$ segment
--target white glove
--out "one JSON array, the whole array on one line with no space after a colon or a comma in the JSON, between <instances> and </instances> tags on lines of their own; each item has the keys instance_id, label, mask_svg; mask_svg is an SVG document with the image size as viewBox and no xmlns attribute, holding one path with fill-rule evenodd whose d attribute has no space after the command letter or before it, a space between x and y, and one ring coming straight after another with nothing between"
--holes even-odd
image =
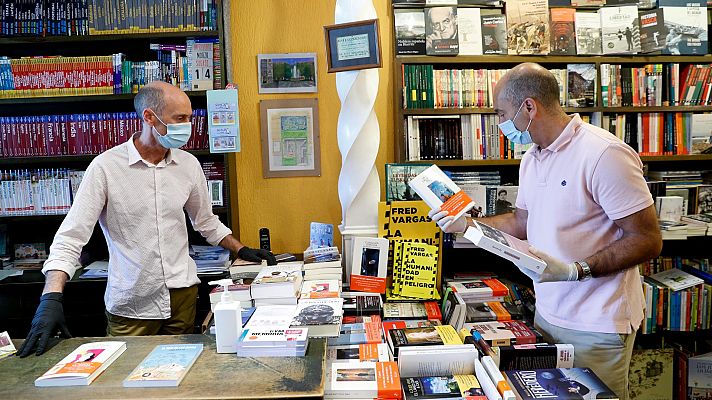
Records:
<instances>
[{"instance_id":1,"label":"white glove","mask_svg":"<svg viewBox=\"0 0 712 400\"><path fill-rule=\"evenodd\" d=\"M431 210L428 214L432 221L437 223L445 233L461 233L466 230L468 225L466 219L464 215L456 220L453 216L449 216L447 211L442 211L438 208Z\"/></svg>"},{"instance_id":2,"label":"white glove","mask_svg":"<svg viewBox=\"0 0 712 400\"><path fill-rule=\"evenodd\" d=\"M578 269L574 263L565 263L531 246L528 251L540 258L546 263L546 267L542 273L540 274L523 267L519 267L521 271L531 278L535 282L540 283L544 282L577 281L578 279Z\"/></svg>"}]
</instances>

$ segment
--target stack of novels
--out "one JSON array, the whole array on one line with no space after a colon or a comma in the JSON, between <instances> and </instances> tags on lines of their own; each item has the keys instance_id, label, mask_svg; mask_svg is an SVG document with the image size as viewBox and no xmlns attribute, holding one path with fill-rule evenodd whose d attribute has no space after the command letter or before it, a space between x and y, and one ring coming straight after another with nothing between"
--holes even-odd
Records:
<instances>
[{"instance_id":1,"label":"stack of novels","mask_svg":"<svg viewBox=\"0 0 712 400\"><path fill-rule=\"evenodd\" d=\"M367 321L350 323L343 323L338 336L329 338L328 342L328 346L368 344L373 344L382 343L381 330L381 322L379 316L372 316Z\"/></svg>"},{"instance_id":2,"label":"stack of novels","mask_svg":"<svg viewBox=\"0 0 712 400\"><path fill-rule=\"evenodd\" d=\"M308 334L307 329L296 328L282 329L256 328L247 328L243 330L237 344L237 355L241 357L270 357L293 356L304 356L308 345Z\"/></svg>"},{"instance_id":3,"label":"stack of novels","mask_svg":"<svg viewBox=\"0 0 712 400\"><path fill-rule=\"evenodd\" d=\"M302 284L300 295L300 299L313 298L335 298L340 297L341 289L341 284L339 280L333 279L322 279L318 280L304 280Z\"/></svg>"},{"instance_id":4,"label":"stack of novels","mask_svg":"<svg viewBox=\"0 0 712 400\"><path fill-rule=\"evenodd\" d=\"M196 262L197 273L208 274L222 273L228 269L230 265L230 251L220 246L203 246L191 245L189 251L191 258Z\"/></svg>"},{"instance_id":5,"label":"stack of novels","mask_svg":"<svg viewBox=\"0 0 712 400\"><path fill-rule=\"evenodd\" d=\"M683 215L680 221L688 225L688 233L693 232L700 236L712 236L712 214L693 214L691 215Z\"/></svg>"},{"instance_id":6,"label":"stack of novels","mask_svg":"<svg viewBox=\"0 0 712 400\"><path fill-rule=\"evenodd\" d=\"M508 288L495 278L475 279L460 281L450 281L446 284L459 294L466 303L501 302L509 293Z\"/></svg>"},{"instance_id":7,"label":"stack of novels","mask_svg":"<svg viewBox=\"0 0 712 400\"><path fill-rule=\"evenodd\" d=\"M305 261L303 265L304 273L304 281L323 280L336 280L341 282L343 278L342 263L340 257L332 261L310 262Z\"/></svg>"},{"instance_id":8,"label":"stack of novels","mask_svg":"<svg viewBox=\"0 0 712 400\"><path fill-rule=\"evenodd\" d=\"M264 266L260 271L252 283L251 288L251 293L255 306L259 307L263 305L295 305L301 289L303 279L301 267L300 263L283 263L273 266Z\"/></svg>"},{"instance_id":9,"label":"stack of novels","mask_svg":"<svg viewBox=\"0 0 712 400\"><path fill-rule=\"evenodd\" d=\"M288 329L296 312L296 305L264 305L262 306L256 307L254 312L245 325L245 328L258 329Z\"/></svg>"},{"instance_id":10,"label":"stack of novels","mask_svg":"<svg viewBox=\"0 0 712 400\"><path fill-rule=\"evenodd\" d=\"M252 307L253 304L250 292L250 284L240 282L229 286L228 289L233 300L239 301L242 308ZM220 301L223 290L222 286L219 285L212 289L209 295L211 306L211 310L214 310L215 305Z\"/></svg>"}]
</instances>

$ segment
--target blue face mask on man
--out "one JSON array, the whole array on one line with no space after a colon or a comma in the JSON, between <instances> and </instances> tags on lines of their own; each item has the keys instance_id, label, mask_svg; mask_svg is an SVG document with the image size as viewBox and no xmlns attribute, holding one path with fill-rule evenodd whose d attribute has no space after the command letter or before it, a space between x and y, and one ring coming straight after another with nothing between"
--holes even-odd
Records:
<instances>
[{"instance_id":1,"label":"blue face mask on man","mask_svg":"<svg viewBox=\"0 0 712 400\"><path fill-rule=\"evenodd\" d=\"M498 124L498 126L507 139L511 142L517 144L529 144L533 142L530 134L528 130L532 121L531 118L527 126L523 132L517 129L513 121L517 117L523 106L524 101L520 106L517 112L513 118L505 121L505 122Z\"/></svg>"},{"instance_id":2,"label":"blue face mask on man","mask_svg":"<svg viewBox=\"0 0 712 400\"><path fill-rule=\"evenodd\" d=\"M166 148L179 148L185 145L188 141L192 132L192 127L191 122L177 123L166 124L158 117L156 113L152 111L157 120L167 127L167 131L166 135L161 135L153 126L152 128L159 143Z\"/></svg>"}]
</instances>

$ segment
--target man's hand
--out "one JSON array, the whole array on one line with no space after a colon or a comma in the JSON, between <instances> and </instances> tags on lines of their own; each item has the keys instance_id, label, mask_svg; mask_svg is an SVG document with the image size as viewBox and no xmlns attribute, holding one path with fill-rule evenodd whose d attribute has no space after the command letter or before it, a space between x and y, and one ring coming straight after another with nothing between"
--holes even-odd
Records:
<instances>
[{"instance_id":1,"label":"man's hand","mask_svg":"<svg viewBox=\"0 0 712 400\"><path fill-rule=\"evenodd\" d=\"M460 233L464 232L467 228L468 224L465 216L462 216L456 220L451 216L449 216L447 211L442 211L438 208L429 211L428 215L433 222L437 223L445 233Z\"/></svg>"},{"instance_id":2,"label":"man's hand","mask_svg":"<svg viewBox=\"0 0 712 400\"><path fill-rule=\"evenodd\" d=\"M578 279L578 269L574 263L565 263L531 246L528 250L533 254L542 259L547 265L543 272L539 274L526 268L520 267L520 270L528 276L535 282L540 283L544 282L577 281Z\"/></svg>"},{"instance_id":3,"label":"man's hand","mask_svg":"<svg viewBox=\"0 0 712 400\"><path fill-rule=\"evenodd\" d=\"M71 336L66 325L65 320L62 303L63 294L58 292L49 292L41 296L39 305L33 318L30 331L18 352L18 356L25 357L31 354L36 344L36 350L35 354L38 356L44 353L47 348L48 340L56 334L59 328L60 336L69 338Z\"/></svg>"},{"instance_id":4,"label":"man's hand","mask_svg":"<svg viewBox=\"0 0 712 400\"><path fill-rule=\"evenodd\" d=\"M254 262L261 263L263 259L266 260L268 265L276 265L277 263L275 256L270 252L266 250L262 249L253 249L246 246L239 249L237 254L239 258L248 261Z\"/></svg>"}]
</instances>

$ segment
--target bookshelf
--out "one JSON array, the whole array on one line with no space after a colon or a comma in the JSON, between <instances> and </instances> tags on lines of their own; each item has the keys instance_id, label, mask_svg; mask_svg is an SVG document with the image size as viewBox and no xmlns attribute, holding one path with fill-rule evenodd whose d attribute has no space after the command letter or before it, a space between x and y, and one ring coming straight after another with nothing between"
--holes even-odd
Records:
<instances>
[{"instance_id":1,"label":"bookshelf","mask_svg":"<svg viewBox=\"0 0 712 400\"><path fill-rule=\"evenodd\" d=\"M0 31L0 55L14 59L23 57L60 55L66 57L100 56L121 53L130 61L158 61L157 51L149 48L150 44L180 45L185 46L188 39L218 39L220 51L213 54L213 60L219 62L221 75L213 80L214 89L225 87L225 56L222 5L221 1L213 0L202 3L209 5L212 12L211 22L202 29L180 30L174 26L189 19L188 7L172 13L170 18L168 8L162 10L164 28L156 27L153 32L131 28L119 18L115 18L116 23L124 24L122 31L99 31L89 35L7 35L6 31ZM33 117L77 114L132 113L134 93L108 94L91 94L68 96L36 96L33 92L33 97L0 97L0 117ZM0 330L8 330L13 337L25 337L42 289L44 277L39 271L25 271L23 275L4 279L0 284ZM103 298L105 280L78 280L78 273L69 283L65 295L65 314L72 334L82 336L103 336L106 328ZM12 252L16 243L44 243L48 251L56 231L65 215L0 215L0 225L4 225L8 238L8 253ZM34 156L5 156L0 157L0 172L9 170L64 169L84 170L97 154ZM215 163L224 165L223 188L223 205L213 207L213 211L227 227L231 225L231 200L237 198L230 193L228 155L202 149L188 150L203 163ZM89 256L90 261L108 256L103 235L97 224L90 240L84 250ZM201 277L200 296L196 321L201 322L209 308L207 280L217 279L213 276L206 278ZM186 90L195 111L207 107L206 90ZM189 241L195 244L205 244L204 240L187 221ZM178 2L163 2L164 7L177 7ZM109 125L109 135L116 135L115 128ZM186 7L199 3L186 1ZM91 17L87 27L92 27ZM132 127L127 124L126 132Z\"/></svg>"},{"instance_id":2,"label":"bookshelf","mask_svg":"<svg viewBox=\"0 0 712 400\"><path fill-rule=\"evenodd\" d=\"M418 104L432 104L433 100L421 101L419 91L417 100L404 101L412 87L429 89L429 96L437 92L436 84L428 81L432 75L409 75L405 66L433 66L426 73L435 70L485 69L489 70L509 68L524 62L535 62L552 69L566 69L568 64L593 64L596 73L595 104L585 107L562 107L568 113L611 115L620 114L633 116L639 113L712 113L712 105L604 106L602 86L602 64L639 68L649 64L679 64L681 70L684 66L696 64L712 64L712 54L679 56L654 54L602 55L398 55L397 12L408 9L415 13L430 7L412 3L393 5L394 14L393 33L394 40L393 101L395 159L397 163L412 164L434 164L452 171L499 171L503 184L516 184L520 159L430 159L412 160L408 151L410 137L407 130L410 126L408 119L433 117L443 119L460 116L480 117L495 114L491 104L485 107L466 107L422 108ZM515 267L499 260L480 250L465 248L455 249L445 248L442 257L444 274L470 268L474 261L488 270L495 269L504 276L521 281L519 273ZM712 169L712 154L640 155L641 159L648 170L699 170ZM712 236L692 237L687 240L665 240L662 256L679 256L703 258L708 257ZM690 332L665 331L650 335L639 335L638 343L648 347L671 341L700 343L703 337L709 337L710 330ZM474 6L457 4L457 8L498 8L504 13L503 7ZM601 7L574 7L581 11L596 11ZM439 134L434 130L426 131L426 135ZM481 88L474 86L468 89L474 91ZM446 130L445 141L450 140Z\"/></svg>"}]
</instances>

